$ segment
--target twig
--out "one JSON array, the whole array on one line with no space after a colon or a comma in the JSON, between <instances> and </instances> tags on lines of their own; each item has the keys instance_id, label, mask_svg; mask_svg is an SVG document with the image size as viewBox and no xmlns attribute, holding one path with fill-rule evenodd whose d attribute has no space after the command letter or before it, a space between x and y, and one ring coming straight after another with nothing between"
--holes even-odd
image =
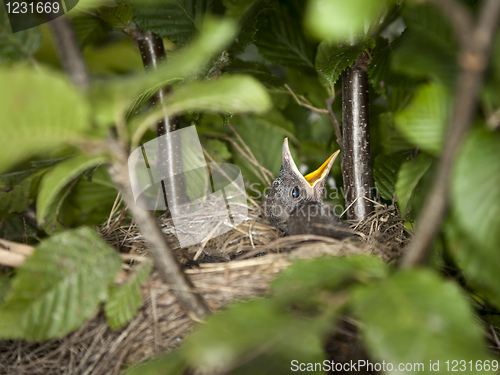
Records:
<instances>
[{"instance_id":1,"label":"twig","mask_svg":"<svg viewBox=\"0 0 500 375\"><path fill-rule=\"evenodd\" d=\"M342 148L342 135L339 121L337 119L332 109L332 105L336 97L332 96L326 100L326 102L328 114L334 126L335 131L337 139L336 140L340 148Z\"/></svg>"},{"instance_id":2,"label":"twig","mask_svg":"<svg viewBox=\"0 0 500 375\"><path fill-rule=\"evenodd\" d=\"M179 128L179 122L177 117L168 115L166 101L165 101L170 91L170 87L163 87L158 92L153 95L151 99L153 106L160 108L162 115L156 124L156 128L159 158L158 159L158 169L168 171L172 176L176 165L182 165L182 152L181 145L176 145L170 137L164 137L164 135L174 132ZM146 71L156 69L166 58L163 41L159 36L150 31L145 31L137 29L133 32L133 37L139 49L142 59L144 67ZM168 197L171 204L168 208L168 214L175 217L175 208L181 205L179 203L185 201L186 191L186 183L182 175L178 175L167 183L162 182L162 186L164 193L164 198Z\"/></svg>"},{"instance_id":3,"label":"twig","mask_svg":"<svg viewBox=\"0 0 500 375\"><path fill-rule=\"evenodd\" d=\"M69 20L66 16L62 17L59 17L48 23L48 25L52 33L56 45L56 49L60 60L66 72L67 72L74 84L84 91L89 87L89 74L85 63L73 28Z\"/></svg>"},{"instance_id":4,"label":"twig","mask_svg":"<svg viewBox=\"0 0 500 375\"><path fill-rule=\"evenodd\" d=\"M108 143L111 151L115 159L108 169L115 184L119 189L134 218L141 230L148 244L156 266L166 283L172 286L172 291L185 310L200 319L203 318L211 311L203 298L195 292L191 280L187 277L160 229L156 220L150 211L144 210L136 205L132 194L129 177L126 152L120 143L115 139L111 139Z\"/></svg>"},{"instance_id":5,"label":"twig","mask_svg":"<svg viewBox=\"0 0 500 375\"><path fill-rule=\"evenodd\" d=\"M477 95L490 52L494 33L497 26L497 21L500 14L500 0L486 0L480 11L478 21L470 37L461 48L459 64L461 69L457 81L456 97L443 152L435 176L434 183L419 218L414 239L402 260L401 267L406 268L416 266L425 262L430 251L433 242L440 229L442 221L447 211L449 203L448 199L449 181L456 154L472 122L477 103ZM462 27L461 33L467 32L469 26L467 22L462 24L464 17L462 13L451 10L447 15L457 27ZM458 9L459 5L454 1L446 1L445 3Z\"/></svg>"},{"instance_id":6,"label":"twig","mask_svg":"<svg viewBox=\"0 0 500 375\"><path fill-rule=\"evenodd\" d=\"M318 108L306 103L298 98L298 97L293 91L287 84L284 84L285 87L291 94L296 101L299 106L302 106L307 108L313 111L314 112L326 114L328 114L328 110L326 109Z\"/></svg>"}]
</instances>

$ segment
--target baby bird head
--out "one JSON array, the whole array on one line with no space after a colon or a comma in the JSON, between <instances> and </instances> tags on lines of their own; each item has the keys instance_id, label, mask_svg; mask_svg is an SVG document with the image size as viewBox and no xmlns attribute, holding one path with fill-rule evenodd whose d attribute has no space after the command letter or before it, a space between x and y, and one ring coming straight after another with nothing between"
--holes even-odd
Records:
<instances>
[{"instance_id":1,"label":"baby bird head","mask_svg":"<svg viewBox=\"0 0 500 375\"><path fill-rule=\"evenodd\" d=\"M294 208L309 201L322 202L324 188L326 184L327 178L333 164L340 151L340 149L333 154L315 171L304 176L299 171L292 157L290 152L287 138L285 138L282 150L282 164L278 175L271 187L264 204L264 210L266 215L273 224L282 231L286 231L288 219Z\"/></svg>"}]
</instances>

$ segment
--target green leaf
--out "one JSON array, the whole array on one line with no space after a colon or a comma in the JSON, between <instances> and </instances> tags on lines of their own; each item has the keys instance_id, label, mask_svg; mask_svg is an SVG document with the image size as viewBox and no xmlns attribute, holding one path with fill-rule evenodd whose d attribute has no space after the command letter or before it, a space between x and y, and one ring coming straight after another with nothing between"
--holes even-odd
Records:
<instances>
[{"instance_id":1,"label":"green leaf","mask_svg":"<svg viewBox=\"0 0 500 375\"><path fill-rule=\"evenodd\" d=\"M46 223L50 208L60 194L62 189L71 181L86 170L99 164L107 159L103 156L90 156L83 154L59 163L50 171L44 176L41 182L39 195L37 201L37 221L42 224Z\"/></svg>"},{"instance_id":2,"label":"green leaf","mask_svg":"<svg viewBox=\"0 0 500 375\"><path fill-rule=\"evenodd\" d=\"M17 163L41 152L49 151L67 144L78 139L82 142L82 136L90 126L90 112L87 102L80 92L68 81L66 77L46 70L36 71L24 68L16 69L0 69L0 81L5 89L0 91L0 113L2 113L2 137L7 140L0 149L0 173L8 169Z\"/></svg>"},{"instance_id":3,"label":"green leaf","mask_svg":"<svg viewBox=\"0 0 500 375\"><path fill-rule=\"evenodd\" d=\"M36 185L44 171L37 172L32 170L25 170L27 171L16 172L4 175L0 175L0 210L9 213L24 212L33 201L33 198L31 193L34 185Z\"/></svg>"},{"instance_id":4,"label":"green leaf","mask_svg":"<svg viewBox=\"0 0 500 375\"><path fill-rule=\"evenodd\" d=\"M337 81L343 71L357 61L363 51L373 46L374 40L370 39L359 44L340 47L340 48L332 45L326 42L323 42L319 45L316 60L316 69L320 75L330 83L333 84Z\"/></svg>"},{"instance_id":5,"label":"green leaf","mask_svg":"<svg viewBox=\"0 0 500 375\"><path fill-rule=\"evenodd\" d=\"M387 276L387 266L378 258L370 256L354 256L346 258L321 258L295 261L292 265L283 271L277 279L273 281L271 289L276 298L283 303L309 307L322 304L322 291L334 292L346 288L346 285L358 282L366 282L370 280L383 278Z\"/></svg>"},{"instance_id":6,"label":"green leaf","mask_svg":"<svg viewBox=\"0 0 500 375\"><path fill-rule=\"evenodd\" d=\"M0 308L0 337L5 338L40 341L63 336L77 328L86 320L94 316L101 302L107 298L109 285L113 282L116 274L121 266L121 259L114 249L107 245L93 229L83 227L77 230L67 231L43 241L39 244L34 252L19 269L9 292Z\"/></svg>"},{"instance_id":7,"label":"green leaf","mask_svg":"<svg viewBox=\"0 0 500 375\"><path fill-rule=\"evenodd\" d=\"M113 330L121 327L132 320L142 304L141 291L141 284L147 280L152 268L152 262L148 261L138 266L135 272L122 286L111 286L109 298L105 306L105 312L108 323Z\"/></svg>"},{"instance_id":8,"label":"green leaf","mask_svg":"<svg viewBox=\"0 0 500 375\"><path fill-rule=\"evenodd\" d=\"M303 4L300 0L291 0L286 2L280 2L275 0L271 2L275 11L269 12L261 17L255 43L260 53L265 60L272 64L278 64L289 67L301 69L306 73L314 73L315 46L307 40L301 27L296 26L300 24Z\"/></svg>"},{"instance_id":9,"label":"green leaf","mask_svg":"<svg viewBox=\"0 0 500 375\"><path fill-rule=\"evenodd\" d=\"M338 41L345 41L349 39L351 35L362 35L364 30L365 23L369 24L380 15L385 4L384 0L352 0L348 2L339 0L312 0L308 2L305 17L305 23L308 28L317 38L333 42Z\"/></svg>"},{"instance_id":10,"label":"green leaf","mask_svg":"<svg viewBox=\"0 0 500 375\"><path fill-rule=\"evenodd\" d=\"M400 167L396 184L396 195L398 199L398 204L400 211L403 215L403 216L407 214L411 208L411 200L419 183L431 166L434 159L424 154L419 154L415 159L404 162Z\"/></svg>"},{"instance_id":11,"label":"green leaf","mask_svg":"<svg viewBox=\"0 0 500 375\"><path fill-rule=\"evenodd\" d=\"M271 74L268 68L262 63L250 61L245 61L237 59L233 59L235 60L229 65L223 68L223 72L227 72L233 74L246 74L251 76L257 79L269 89L278 89L285 92L284 85L283 81L277 77Z\"/></svg>"},{"instance_id":12,"label":"green leaf","mask_svg":"<svg viewBox=\"0 0 500 375\"><path fill-rule=\"evenodd\" d=\"M114 7L102 6L98 8L98 12L102 20L110 24L113 29L123 29L127 28L132 19L133 15L132 8L127 4L120 4Z\"/></svg>"},{"instance_id":13,"label":"green leaf","mask_svg":"<svg viewBox=\"0 0 500 375\"><path fill-rule=\"evenodd\" d=\"M165 115L172 115L188 111L196 111L214 113L246 113L251 112L260 113L265 112L271 108L271 100L265 89L260 83L250 76L238 75L225 75L216 80L200 81L191 81L175 89L172 94L164 99L165 108L160 108L155 111L161 117ZM143 122L133 136L133 143L137 145L144 133L150 125L149 121Z\"/></svg>"},{"instance_id":14,"label":"green leaf","mask_svg":"<svg viewBox=\"0 0 500 375\"><path fill-rule=\"evenodd\" d=\"M291 360L297 360L301 362L321 362L324 358L323 339L331 324L331 319L319 318L306 320L294 316L274 305L271 300L260 299L251 301L233 304L220 314L213 315L194 333L186 339L179 353L189 365L202 368L209 373L222 373L226 372L256 374L283 374L289 372ZM253 353L249 359L249 353Z\"/></svg>"},{"instance_id":15,"label":"green leaf","mask_svg":"<svg viewBox=\"0 0 500 375\"><path fill-rule=\"evenodd\" d=\"M396 114L395 119L396 128L413 144L434 155L438 155L442 147L443 140L451 108L451 102L450 95L447 89L437 83L424 84L420 86L411 102L407 107Z\"/></svg>"},{"instance_id":16,"label":"green leaf","mask_svg":"<svg viewBox=\"0 0 500 375\"><path fill-rule=\"evenodd\" d=\"M385 112L380 114L378 119L379 123L378 129L380 133L381 144L385 154L390 154L402 151L406 151L412 148L406 139L396 127L394 123L394 114L391 112ZM392 98L394 96L394 92L391 95Z\"/></svg>"},{"instance_id":17,"label":"green leaf","mask_svg":"<svg viewBox=\"0 0 500 375\"><path fill-rule=\"evenodd\" d=\"M71 21L78 39L79 44L82 48L88 45L96 42L104 38L111 29L110 25L104 22L100 19L94 16L83 13L72 18Z\"/></svg>"},{"instance_id":18,"label":"green leaf","mask_svg":"<svg viewBox=\"0 0 500 375\"><path fill-rule=\"evenodd\" d=\"M135 99L129 108L125 117L129 118L138 113L142 109L146 107L151 104L151 100L154 95L161 89L175 82L179 81L179 79L169 79L169 80L161 82L150 88L146 90Z\"/></svg>"},{"instance_id":19,"label":"green leaf","mask_svg":"<svg viewBox=\"0 0 500 375\"><path fill-rule=\"evenodd\" d=\"M41 40L41 35L38 28L33 28L14 33L13 33L4 7L0 7L0 64L5 65L9 65L15 62L31 58L34 53L38 50Z\"/></svg>"},{"instance_id":20,"label":"green leaf","mask_svg":"<svg viewBox=\"0 0 500 375\"><path fill-rule=\"evenodd\" d=\"M257 0L248 8L238 21L238 33L236 36L235 40L229 49L229 53L233 56L241 54L249 44L253 42L258 28L256 26L257 20L261 13L269 8L269 0Z\"/></svg>"},{"instance_id":21,"label":"green leaf","mask_svg":"<svg viewBox=\"0 0 500 375\"><path fill-rule=\"evenodd\" d=\"M450 89L454 89L458 68L457 62L458 46L454 33L444 13L430 4L423 4L415 5L408 3L403 10L403 18L407 27L400 40L394 43L394 53L392 59L392 66L394 70L416 79L430 79L445 85Z\"/></svg>"},{"instance_id":22,"label":"green leaf","mask_svg":"<svg viewBox=\"0 0 500 375\"><path fill-rule=\"evenodd\" d=\"M451 183L451 196L453 211L458 225L468 238L468 242L464 242L456 255L460 261L466 275L476 284L489 291L489 296L496 305L500 307L500 286L497 272L500 268L500 259L497 254L500 246L500 235L498 229L500 225L500 167L498 162L500 155L500 136L496 133L489 132L483 129L477 129L471 133L458 156Z\"/></svg>"},{"instance_id":23,"label":"green leaf","mask_svg":"<svg viewBox=\"0 0 500 375\"><path fill-rule=\"evenodd\" d=\"M152 4L137 2L132 3L134 16L133 20L140 29L145 30L149 30L157 34L161 37L172 41L180 45L184 45L190 42L195 34L201 30L206 17L213 9L213 0L179 0Z\"/></svg>"},{"instance_id":24,"label":"green leaf","mask_svg":"<svg viewBox=\"0 0 500 375\"><path fill-rule=\"evenodd\" d=\"M376 157L374 162L373 173L376 188L381 197L386 200L391 200L394 198L396 191L396 187L397 177L399 169L406 158L403 154L399 153L395 154L381 154Z\"/></svg>"},{"instance_id":25,"label":"green leaf","mask_svg":"<svg viewBox=\"0 0 500 375\"><path fill-rule=\"evenodd\" d=\"M388 89L391 88L391 98L394 94L394 89L405 89L397 91L406 91L413 90L416 85L415 80L411 79L407 76L394 71L392 67L392 62L393 50L400 42L400 37L392 43L387 46L387 39L379 38L377 42L377 45L373 52L373 57L368 72L370 82L376 92L386 97Z\"/></svg>"},{"instance_id":26,"label":"green leaf","mask_svg":"<svg viewBox=\"0 0 500 375\"><path fill-rule=\"evenodd\" d=\"M221 52L229 43L235 32L235 26L233 22L226 20L205 19L203 32L188 46L168 56L166 64L162 64L156 69L143 74L137 73L129 78L120 77L111 81L101 81L92 86L91 98L97 110L108 113L110 107L129 105L131 101L135 99L146 91L156 87L160 84L177 79L185 78L198 72L203 69L214 55Z\"/></svg>"},{"instance_id":27,"label":"green leaf","mask_svg":"<svg viewBox=\"0 0 500 375\"><path fill-rule=\"evenodd\" d=\"M458 286L450 281L444 281L430 270L413 270L398 273L380 283L366 287L361 287L354 293L353 306L356 316L363 322L360 326L363 339L370 356L377 362L385 361L394 365L394 371L399 364L424 364L419 372L432 373L429 367L430 362L440 361L440 374L452 374L451 365L447 370L446 361L476 361L488 359L485 349L482 328L474 316L466 298ZM474 368L471 373L483 373Z\"/></svg>"},{"instance_id":28,"label":"green leaf","mask_svg":"<svg viewBox=\"0 0 500 375\"><path fill-rule=\"evenodd\" d=\"M242 75L227 75L215 80L203 81L192 81L174 90L172 94L166 98L167 111L171 114L187 111L205 111L213 113L245 113L250 112L261 113L265 112L271 108L271 101L264 87L256 80L250 76Z\"/></svg>"}]
</instances>

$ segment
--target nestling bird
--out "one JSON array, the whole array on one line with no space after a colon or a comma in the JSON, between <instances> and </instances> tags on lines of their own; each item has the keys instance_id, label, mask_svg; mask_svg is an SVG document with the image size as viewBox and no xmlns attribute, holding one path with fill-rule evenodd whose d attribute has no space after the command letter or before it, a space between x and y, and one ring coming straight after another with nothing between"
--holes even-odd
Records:
<instances>
[{"instance_id":1,"label":"nestling bird","mask_svg":"<svg viewBox=\"0 0 500 375\"><path fill-rule=\"evenodd\" d=\"M288 139L285 138L282 150L282 164L278 176L273 183L264 203L264 210L271 223L288 235L301 234L317 234L341 239L353 235L347 224L340 220L329 206L323 204L323 195L328 175L334 162L340 151L334 153L315 171L304 176L299 171L290 153Z\"/></svg>"}]
</instances>

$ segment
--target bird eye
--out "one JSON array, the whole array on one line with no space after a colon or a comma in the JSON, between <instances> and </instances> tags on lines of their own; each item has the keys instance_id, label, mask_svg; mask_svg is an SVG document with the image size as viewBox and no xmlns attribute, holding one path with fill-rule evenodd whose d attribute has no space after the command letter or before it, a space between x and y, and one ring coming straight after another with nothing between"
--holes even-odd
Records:
<instances>
[{"instance_id":1,"label":"bird eye","mask_svg":"<svg viewBox=\"0 0 500 375\"><path fill-rule=\"evenodd\" d=\"M298 186L295 186L292 190L291 192L292 198L296 199L297 198L300 196L300 190Z\"/></svg>"}]
</instances>

